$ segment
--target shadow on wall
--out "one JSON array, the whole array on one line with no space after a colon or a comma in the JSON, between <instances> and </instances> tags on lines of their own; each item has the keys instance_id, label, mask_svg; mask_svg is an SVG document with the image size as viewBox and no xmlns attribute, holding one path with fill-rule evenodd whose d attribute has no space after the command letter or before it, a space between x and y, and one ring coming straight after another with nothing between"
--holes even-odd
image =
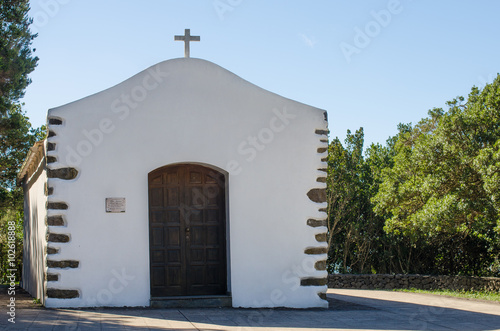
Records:
<instances>
[{"instance_id":1,"label":"shadow on wall","mask_svg":"<svg viewBox=\"0 0 500 331\"><path fill-rule=\"evenodd\" d=\"M40 213L39 206L45 206L45 204L41 204L36 201L31 201L40 197L31 196L30 191L25 189L26 194L25 198L24 213L25 213L23 235L24 239L23 244L23 262L22 279L19 280L22 287L34 297L43 300L45 291L44 279L45 275L45 258L46 240L45 235L46 229L41 227L45 223L45 219L41 220L39 218ZM33 176L31 183L28 185L30 190L36 179L43 173L43 167L39 167L37 171ZM25 217L30 214L32 217ZM43 214L46 215L46 210Z\"/></svg>"}]
</instances>

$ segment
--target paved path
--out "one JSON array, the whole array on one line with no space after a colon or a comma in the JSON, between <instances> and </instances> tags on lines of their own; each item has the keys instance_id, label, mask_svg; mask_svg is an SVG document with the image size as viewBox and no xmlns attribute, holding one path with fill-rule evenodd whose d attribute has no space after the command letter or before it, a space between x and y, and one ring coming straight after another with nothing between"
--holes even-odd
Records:
<instances>
[{"instance_id":1,"label":"paved path","mask_svg":"<svg viewBox=\"0 0 500 331\"><path fill-rule=\"evenodd\" d=\"M304 330L482 330L500 330L500 304L419 294L381 291L349 290L329 290L328 295L331 308L327 310L253 309L144 309L140 308L122 309L89 309L81 310L59 309L46 309L34 304L26 294L17 294L16 324L8 323L5 309L8 298L3 289L0 298L2 309L0 324L0 330L76 330L291 330L295 331Z\"/></svg>"}]
</instances>

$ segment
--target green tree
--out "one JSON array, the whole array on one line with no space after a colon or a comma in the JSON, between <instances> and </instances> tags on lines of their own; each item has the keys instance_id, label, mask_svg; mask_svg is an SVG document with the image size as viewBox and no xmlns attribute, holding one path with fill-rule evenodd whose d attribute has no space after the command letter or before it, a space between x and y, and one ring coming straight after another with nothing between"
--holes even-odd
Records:
<instances>
[{"instance_id":1,"label":"green tree","mask_svg":"<svg viewBox=\"0 0 500 331\"><path fill-rule=\"evenodd\" d=\"M364 134L362 127L353 135L349 130L343 146L337 137L329 145L328 174L327 183L328 187L329 213L328 221L329 237L329 254L328 259L329 271L333 273L414 273L428 271L428 248L425 242L418 242L413 238L398 234L384 232L385 217L375 214L371 198L378 192L382 179L383 169L393 167L395 153L394 146L401 135L411 131L411 125L399 125L399 135L388 139L387 146L372 144L363 155Z\"/></svg>"},{"instance_id":2,"label":"green tree","mask_svg":"<svg viewBox=\"0 0 500 331\"><path fill-rule=\"evenodd\" d=\"M400 124L398 128L401 133L388 139L385 147L380 144L372 144L366 151L365 161L369 168L372 178L368 198L370 202L371 219L373 223L372 227L376 227L376 245L371 253L372 272L389 274L396 273L408 273L415 272L415 259L421 260L421 256L418 252L412 239L399 234L387 233L384 231L385 217L374 213L374 206L371 200L379 191L379 187L382 182L382 175L383 169L393 166L395 153L394 148L395 143L400 135L408 131L409 125Z\"/></svg>"},{"instance_id":3,"label":"green tree","mask_svg":"<svg viewBox=\"0 0 500 331\"><path fill-rule=\"evenodd\" d=\"M0 36L0 282L5 282L5 270L10 267L7 264L7 253L8 249L6 245L8 224L15 224L16 242L16 265L14 269L18 270L17 280L21 273L22 251L23 195L21 189L16 186L16 176L29 149L37 139L43 139L44 133L44 128L34 130L23 112L18 100L24 96L26 87L30 84L29 74L35 69L38 59L32 55L31 44L36 35L32 34L29 29L32 19L28 17L29 5L29 0L0 0L0 19L1 23Z\"/></svg>"},{"instance_id":4,"label":"green tree","mask_svg":"<svg viewBox=\"0 0 500 331\"><path fill-rule=\"evenodd\" d=\"M329 145L328 169L327 188L329 207L328 229L329 239L329 256L328 261L330 272L338 272L347 273L351 272L364 273L370 273L374 267L374 252L379 244L378 241L384 224L374 219L375 215L372 211L370 200L371 188L373 180L369 164L365 162L363 155L364 133L362 127L353 134L348 129L344 147L338 138L334 139Z\"/></svg>"},{"instance_id":5,"label":"green tree","mask_svg":"<svg viewBox=\"0 0 500 331\"><path fill-rule=\"evenodd\" d=\"M32 55L31 44L36 35L30 33L29 26L33 21L28 17L29 5L29 0L0 0L0 19L1 23L0 36L0 115L5 115L14 103L16 103L24 94L26 87L30 84L31 80L28 76L35 68L37 64L38 58Z\"/></svg>"},{"instance_id":6,"label":"green tree","mask_svg":"<svg viewBox=\"0 0 500 331\"><path fill-rule=\"evenodd\" d=\"M20 105L13 105L7 112L7 114L0 119L0 126L2 129L0 136L0 210L6 208L12 208L17 209L22 208L22 193L16 182L17 178L17 174L30 148L36 141L45 139L45 127L33 129L28 117L23 113Z\"/></svg>"},{"instance_id":7,"label":"green tree","mask_svg":"<svg viewBox=\"0 0 500 331\"><path fill-rule=\"evenodd\" d=\"M429 112L429 117L422 120L414 127L400 135L394 145L395 153L393 166L383 169L381 173L381 183L378 191L372 200L377 214L386 217L386 231L420 240L424 238L428 244L437 248L434 258L435 270L441 273L486 274L500 272L490 267L498 260L499 244L499 218L498 200L500 192L498 183L499 159L498 149L500 136L500 75L493 83L488 85L481 91L474 86L466 102L462 96L448 103L449 109L446 113L441 109L434 109Z\"/></svg>"},{"instance_id":8,"label":"green tree","mask_svg":"<svg viewBox=\"0 0 500 331\"><path fill-rule=\"evenodd\" d=\"M22 262L22 251L23 243L22 239L23 229L23 193L21 188L16 185L17 174L30 148L36 141L45 139L45 128L33 129L29 120L22 111L20 105L12 105L5 116L0 119L0 127L4 128L0 136L0 254L0 283L5 281L5 270L10 268L7 265L7 253L8 249L6 244L8 225L9 222L16 224L16 268L18 271L17 279L20 279L21 266Z\"/></svg>"}]
</instances>

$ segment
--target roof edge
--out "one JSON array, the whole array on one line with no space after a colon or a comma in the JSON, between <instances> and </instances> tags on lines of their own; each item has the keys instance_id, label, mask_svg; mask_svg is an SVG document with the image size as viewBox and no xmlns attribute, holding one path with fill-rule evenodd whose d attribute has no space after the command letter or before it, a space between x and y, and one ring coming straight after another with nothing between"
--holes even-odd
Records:
<instances>
[{"instance_id":1,"label":"roof edge","mask_svg":"<svg viewBox=\"0 0 500 331\"><path fill-rule=\"evenodd\" d=\"M17 178L17 185L20 186L24 180L28 180L35 173L39 166L45 155L45 143L46 139L41 141L37 141L29 150L27 155L18 173Z\"/></svg>"},{"instance_id":2,"label":"roof edge","mask_svg":"<svg viewBox=\"0 0 500 331\"><path fill-rule=\"evenodd\" d=\"M321 108L298 101L271 91L259 86L249 81L235 73L211 61L199 58L184 58L180 57L161 61L144 69L137 73L115 84L102 90L96 92L62 105L51 108L49 108L49 114L53 110L59 109L92 97L115 88L124 83L135 78L145 74L151 74L152 70L161 65L168 63L193 61L194 62L204 62L225 72L264 92L269 93L284 99L316 109L320 111L325 112L326 110Z\"/></svg>"}]
</instances>

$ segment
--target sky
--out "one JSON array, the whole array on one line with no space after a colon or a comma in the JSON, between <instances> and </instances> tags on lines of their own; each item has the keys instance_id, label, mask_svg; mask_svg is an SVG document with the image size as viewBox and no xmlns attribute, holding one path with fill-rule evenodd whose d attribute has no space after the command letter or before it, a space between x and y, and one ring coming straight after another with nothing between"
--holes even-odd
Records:
<instances>
[{"instance_id":1,"label":"sky","mask_svg":"<svg viewBox=\"0 0 500 331\"><path fill-rule=\"evenodd\" d=\"M365 148L372 143L384 144L387 138L396 134L398 123L416 123L435 107L447 109L446 102L458 96L467 96L472 86L482 87L493 80L500 71L500 1L430 0L380 0L363 1L327 0L46 0L32 0L30 14L33 18L32 30L39 34L32 44L40 60L22 102L32 125L36 127L45 124L47 110L82 98L113 86L159 62L184 56L184 42L174 42L174 35L183 35L186 28L191 28L191 35L201 36L201 42L191 42L191 57L204 59L216 63L246 80L274 93L328 111L330 139L337 137L344 141L347 130L355 131L363 126L365 134Z\"/></svg>"}]
</instances>

